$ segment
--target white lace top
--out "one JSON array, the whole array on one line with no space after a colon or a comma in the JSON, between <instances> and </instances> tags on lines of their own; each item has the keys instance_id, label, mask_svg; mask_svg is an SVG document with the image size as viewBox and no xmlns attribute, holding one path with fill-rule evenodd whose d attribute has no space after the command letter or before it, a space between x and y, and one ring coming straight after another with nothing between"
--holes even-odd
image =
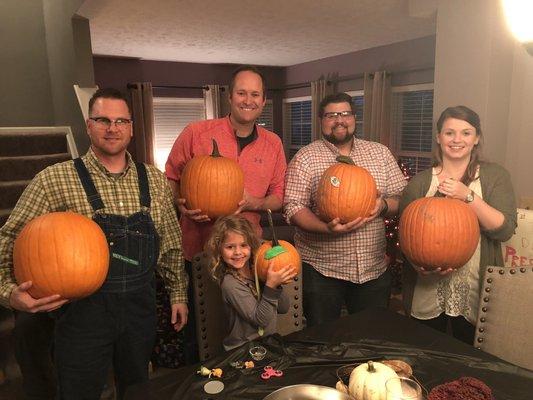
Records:
<instances>
[{"instance_id":1,"label":"white lace top","mask_svg":"<svg viewBox=\"0 0 533 400\"><path fill-rule=\"evenodd\" d=\"M462 267L446 276L441 276L437 274L419 275L414 293L411 313L414 317L425 320L437 317L442 313L451 316L463 316L472 324L476 324L479 300L480 241L478 241L476 251L468 262ZM436 193L439 182L434 168L432 180L426 197L432 197ZM483 198L480 180L476 179L468 186L478 197Z\"/></svg>"}]
</instances>

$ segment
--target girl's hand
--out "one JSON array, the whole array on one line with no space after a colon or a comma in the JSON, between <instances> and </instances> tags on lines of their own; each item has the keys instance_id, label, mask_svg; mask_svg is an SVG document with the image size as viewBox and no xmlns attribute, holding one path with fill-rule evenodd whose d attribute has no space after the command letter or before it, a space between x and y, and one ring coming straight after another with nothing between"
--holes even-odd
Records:
<instances>
[{"instance_id":1,"label":"girl's hand","mask_svg":"<svg viewBox=\"0 0 533 400\"><path fill-rule=\"evenodd\" d=\"M440 182L438 187L438 191L443 194L447 197L457 199L462 201L466 201L465 200L468 194L470 194L470 189L461 182L452 178L447 178Z\"/></svg>"},{"instance_id":2,"label":"girl's hand","mask_svg":"<svg viewBox=\"0 0 533 400\"><path fill-rule=\"evenodd\" d=\"M274 269L274 261L270 259L269 266L267 272L266 285L270 287L275 289L280 285L290 283L297 274L296 269L290 264L283 267L276 271Z\"/></svg>"}]
</instances>

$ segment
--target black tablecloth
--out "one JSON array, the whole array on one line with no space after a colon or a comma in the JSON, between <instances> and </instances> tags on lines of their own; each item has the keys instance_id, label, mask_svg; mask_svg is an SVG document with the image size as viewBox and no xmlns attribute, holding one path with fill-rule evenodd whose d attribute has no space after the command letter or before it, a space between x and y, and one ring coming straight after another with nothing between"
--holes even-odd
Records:
<instances>
[{"instance_id":1,"label":"black tablecloth","mask_svg":"<svg viewBox=\"0 0 533 400\"><path fill-rule=\"evenodd\" d=\"M224 371L222 380L226 388L218 395L207 395L203 390L203 386L210 379L194 374L200 365L183 368L175 372L131 388L126 396L126 400L155 399L262 399L268 394L281 387L301 383L311 383L334 387L337 380L335 372L339 366L374 359L402 359L413 367L415 377L429 390L439 384L467 375L484 381L492 389L496 400L528 400L532 398L533 386L533 372L522 369L474 348L398 314L384 309L370 309L357 314L342 318L333 323L305 329L284 337L274 335L257 342L268 349L266 359L256 363L256 369L238 370L231 367L230 362L250 359L247 345L233 351L225 353L203 364L209 368L221 367ZM284 376L263 381L259 375L266 364L284 371Z\"/></svg>"}]
</instances>

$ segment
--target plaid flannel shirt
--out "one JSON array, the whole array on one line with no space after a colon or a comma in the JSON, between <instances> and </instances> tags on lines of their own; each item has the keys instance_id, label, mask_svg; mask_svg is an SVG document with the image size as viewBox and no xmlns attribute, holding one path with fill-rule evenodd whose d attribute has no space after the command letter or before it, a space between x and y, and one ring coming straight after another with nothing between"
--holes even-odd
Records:
<instances>
[{"instance_id":1,"label":"plaid flannel shirt","mask_svg":"<svg viewBox=\"0 0 533 400\"><path fill-rule=\"evenodd\" d=\"M311 265L323 275L356 283L363 283L379 277L387 268L385 256L386 245L385 226L382 218L377 218L357 230L341 235L308 232L296 226L295 243L303 261ZM322 175L327 168L336 162L336 157L341 154L333 144L321 139L301 148L290 162L287 170L284 203L284 213L288 222L300 210L307 208L318 216L316 197L318 184ZM375 180L379 191L384 196L400 195L407 182L391 152L381 144L355 138L349 155L355 164L368 170Z\"/></svg>"},{"instance_id":2,"label":"plaid flannel shirt","mask_svg":"<svg viewBox=\"0 0 533 400\"><path fill-rule=\"evenodd\" d=\"M14 278L12 257L14 241L26 223L38 216L49 212L70 210L91 218L94 212L88 201L72 161L67 161L47 168L38 174L25 190L4 226L0 230L0 304L9 308L9 297L16 284ZM187 302L187 289L188 279L184 269L181 244L181 231L173 205L171 191L164 175L153 166L147 165L147 171L151 201L150 213L161 240L160 255L158 261L158 267L168 289L172 303ZM103 212L127 216L140 210L137 171L129 153L127 167L119 176L109 173L96 157L91 149L82 158L88 169L98 192L102 198L105 207Z\"/></svg>"}]
</instances>

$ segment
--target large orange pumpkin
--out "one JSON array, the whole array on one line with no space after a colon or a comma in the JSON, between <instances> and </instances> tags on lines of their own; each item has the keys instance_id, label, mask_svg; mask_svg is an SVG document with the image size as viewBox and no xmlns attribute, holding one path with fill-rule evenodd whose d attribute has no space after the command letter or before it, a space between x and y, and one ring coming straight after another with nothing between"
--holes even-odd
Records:
<instances>
[{"instance_id":1,"label":"large orange pumpkin","mask_svg":"<svg viewBox=\"0 0 533 400\"><path fill-rule=\"evenodd\" d=\"M480 231L477 217L467 204L459 200L439 197L424 197L416 200L407 206L401 216L399 224L400 248L409 261L415 265L430 270L438 268L446 269L451 268L456 269L462 267L472 256L476 249L479 239Z\"/></svg>"},{"instance_id":2,"label":"large orange pumpkin","mask_svg":"<svg viewBox=\"0 0 533 400\"><path fill-rule=\"evenodd\" d=\"M323 174L318 185L317 196L317 204L320 217L325 221L328 222L338 217L341 223L346 223L354 220L360 217L368 217L376 204L377 190L375 181L371 174L364 168L356 166L350 158L345 156L339 156L337 159L338 163L330 166Z\"/></svg>"},{"instance_id":3,"label":"large orange pumpkin","mask_svg":"<svg viewBox=\"0 0 533 400\"><path fill-rule=\"evenodd\" d=\"M256 274L261 281L265 282L270 261L274 262L273 270L276 271L290 264L296 271L298 275L301 269L301 258L295 247L288 242L277 239L272 219L271 210L268 210L268 217L273 239L272 241L266 241L261 245L256 253L254 262Z\"/></svg>"},{"instance_id":4,"label":"large orange pumpkin","mask_svg":"<svg viewBox=\"0 0 533 400\"><path fill-rule=\"evenodd\" d=\"M186 207L191 210L196 209L200 209L202 213L212 218L216 218L234 213L238 207L238 203L242 200L244 191L244 175L241 168L237 162L233 160L220 155L216 141L213 139L213 150L211 155L197 156L190 160L186 165L180 179L180 189L181 197L186 199Z\"/></svg>"},{"instance_id":5,"label":"large orange pumpkin","mask_svg":"<svg viewBox=\"0 0 533 400\"><path fill-rule=\"evenodd\" d=\"M109 264L109 250L105 234L95 222L84 216L71 212L54 212L37 217L30 221L22 230L15 241L13 252L14 271L16 279L19 284L30 280L34 283L28 292L35 298L40 298L59 293L63 299L75 299L88 296L100 288L106 278Z\"/></svg>"}]
</instances>

